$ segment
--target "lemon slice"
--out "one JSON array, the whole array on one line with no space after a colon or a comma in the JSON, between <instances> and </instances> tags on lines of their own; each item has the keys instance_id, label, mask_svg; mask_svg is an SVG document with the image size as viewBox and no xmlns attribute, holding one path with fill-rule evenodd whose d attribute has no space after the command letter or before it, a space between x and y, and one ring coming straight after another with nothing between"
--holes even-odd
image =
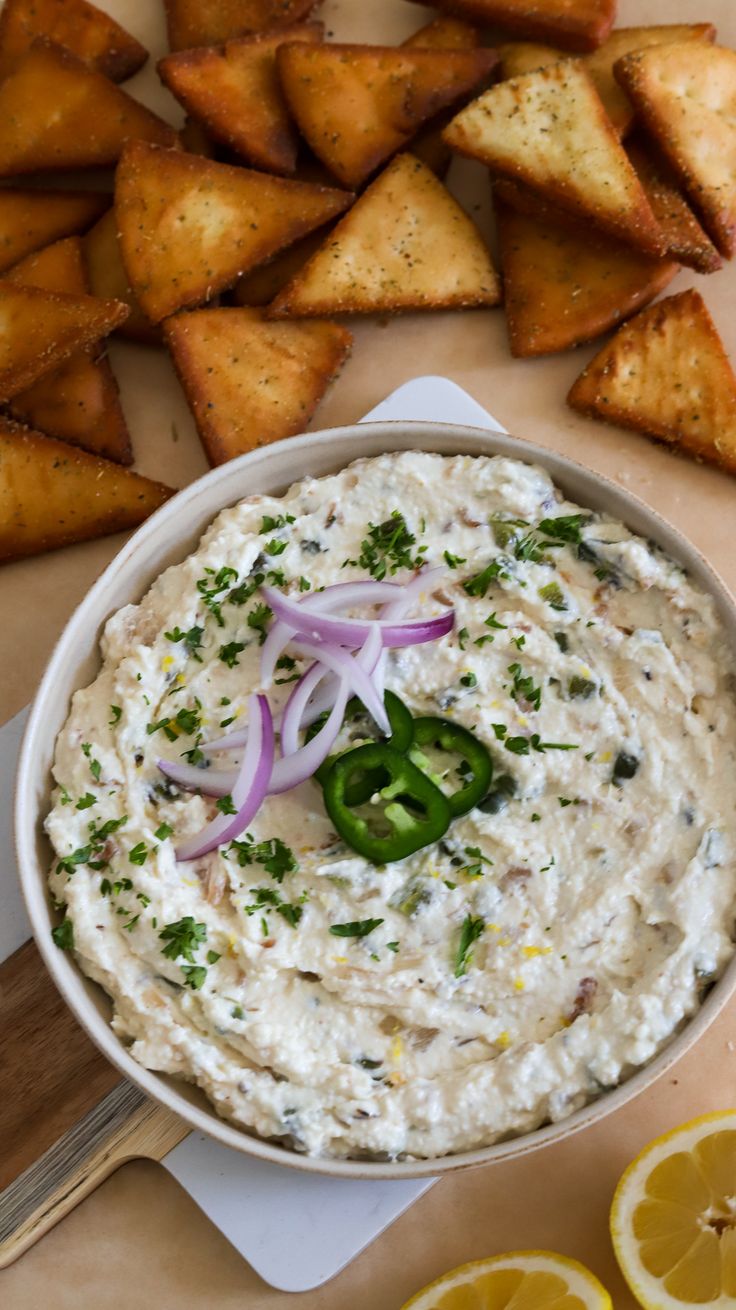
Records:
<instances>
[{"instance_id":1,"label":"lemon slice","mask_svg":"<svg viewBox=\"0 0 736 1310\"><path fill-rule=\"evenodd\" d=\"M702 1116L653 1141L630 1165L618 1184L611 1211L611 1233L618 1261L631 1290L646 1310L676 1310L702 1304L710 1310L733 1310L736 1305L736 1109Z\"/></svg>"},{"instance_id":2,"label":"lemon slice","mask_svg":"<svg viewBox=\"0 0 736 1310\"><path fill-rule=\"evenodd\" d=\"M479 1310L612 1310L612 1302L605 1289L590 1271L576 1261L555 1253L543 1251L523 1251L509 1253L469 1263L454 1269L423 1289L404 1305L401 1310Z\"/></svg>"}]
</instances>

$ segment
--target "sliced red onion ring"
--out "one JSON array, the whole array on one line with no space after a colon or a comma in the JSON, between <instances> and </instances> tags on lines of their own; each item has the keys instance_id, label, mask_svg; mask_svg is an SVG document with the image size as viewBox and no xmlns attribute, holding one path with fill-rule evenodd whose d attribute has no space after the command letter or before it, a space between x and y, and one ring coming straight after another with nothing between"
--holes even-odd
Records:
<instances>
[{"instance_id":1,"label":"sliced red onion ring","mask_svg":"<svg viewBox=\"0 0 736 1310\"><path fill-rule=\"evenodd\" d=\"M263 586L262 591L263 597L277 618L301 636L321 641L354 648L363 642L367 636L371 622L379 622L383 647L402 647L436 640L451 631L454 625L454 611L449 609L431 619L413 620L402 623L386 623L380 620L350 619L304 610L299 602L283 595L270 586ZM262 664L263 677L265 682L265 671Z\"/></svg>"},{"instance_id":2,"label":"sliced red onion ring","mask_svg":"<svg viewBox=\"0 0 736 1310\"><path fill-rule=\"evenodd\" d=\"M386 736L390 735L391 729L384 705L378 696L369 676L354 657L346 651L327 642L307 640L301 637L293 643L293 648L298 652L309 655L347 682L349 693L357 696L374 719L379 728ZM378 623L371 625L364 625L368 630L365 635L366 641L371 633L371 628L378 628Z\"/></svg>"},{"instance_id":3,"label":"sliced red onion ring","mask_svg":"<svg viewBox=\"0 0 736 1310\"><path fill-rule=\"evenodd\" d=\"M322 590L300 595L298 604L306 609L314 609L331 613L361 605L372 605L385 604L399 598L406 588L396 583L361 580L359 581L334 584Z\"/></svg>"},{"instance_id":4,"label":"sliced red onion ring","mask_svg":"<svg viewBox=\"0 0 736 1310\"><path fill-rule=\"evenodd\" d=\"M238 770L219 770L202 768L161 759L157 761L157 766L164 775L186 790L200 791L204 795L218 797L231 794L238 777Z\"/></svg>"},{"instance_id":5,"label":"sliced red onion ring","mask_svg":"<svg viewBox=\"0 0 736 1310\"><path fill-rule=\"evenodd\" d=\"M266 796L273 769L274 757L274 731L270 708L265 695L253 695L248 700L249 722L249 738L231 795L237 813L231 815L219 814L198 833L176 848L176 858L182 862L199 858L226 842L237 838L247 827L254 817Z\"/></svg>"}]
</instances>

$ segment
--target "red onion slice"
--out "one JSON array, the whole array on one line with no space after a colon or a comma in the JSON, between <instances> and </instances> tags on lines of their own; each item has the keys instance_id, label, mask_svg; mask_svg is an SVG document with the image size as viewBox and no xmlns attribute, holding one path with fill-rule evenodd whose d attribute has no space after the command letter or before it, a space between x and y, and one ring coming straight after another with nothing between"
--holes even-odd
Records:
<instances>
[{"instance_id":1,"label":"red onion slice","mask_svg":"<svg viewBox=\"0 0 736 1310\"><path fill-rule=\"evenodd\" d=\"M176 848L176 858L181 861L196 859L239 836L253 819L266 796L273 769L274 757L274 733L271 713L266 696L254 695L249 698L249 738L231 795L236 814L219 814L198 833Z\"/></svg>"},{"instance_id":2,"label":"red onion slice","mask_svg":"<svg viewBox=\"0 0 736 1310\"><path fill-rule=\"evenodd\" d=\"M186 790L199 791L204 795L218 797L231 794L238 777L238 770L214 770L160 759L156 762L158 769L167 777Z\"/></svg>"},{"instance_id":3,"label":"red onion slice","mask_svg":"<svg viewBox=\"0 0 736 1310\"><path fill-rule=\"evenodd\" d=\"M350 694L356 695L374 719L383 734L389 736L391 732L389 721L384 707L369 676L354 657L346 651L329 643L300 638L292 644L295 650L311 656L342 679L346 681ZM368 629L365 635L366 640L371 636L371 628L378 628L378 623L362 625Z\"/></svg>"},{"instance_id":4,"label":"red onion slice","mask_svg":"<svg viewBox=\"0 0 736 1310\"><path fill-rule=\"evenodd\" d=\"M413 620L402 623L386 623L380 620L348 619L301 608L301 604L268 586L263 586L262 595L278 620L302 637L354 648L365 640L372 622L379 622L383 647L402 647L436 640L450 632L454 625L454 611L449 609L431 619ZM266 672L262 665L264 682Z\"/></svg>"}]
</instances>

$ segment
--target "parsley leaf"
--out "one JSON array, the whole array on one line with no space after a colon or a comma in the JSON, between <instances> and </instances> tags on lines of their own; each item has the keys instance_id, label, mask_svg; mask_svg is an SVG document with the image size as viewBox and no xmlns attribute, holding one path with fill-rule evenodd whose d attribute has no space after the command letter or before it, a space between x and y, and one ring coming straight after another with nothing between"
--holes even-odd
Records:
<instances>
[{"instance_id":1,"label":"parsley leaf","mask_svg":"<svg viewBox=\"0 0 736 1310\"><path fill-rule=\"evenodd\" d=\"M266 629L268 624L273 616L272 611L269 606L264 603L258 603L250 612L247 617L247 623L249 627L258 632L259 636L259 645L265 642L267 634Z\"/></svg>"},{"instance_id":2,"label":"parsley leaf","mask_svg":"<svg viewBox=\"0 0 736 1310\"><path fill-rule=\"evenodd\" d=\"M65 916L61 923L52 928L51 933L52 939L58 948L64 950L70 950L74 949L74 940L73 925L71 920Z\"/></svg>"},{"instance_id":3,"label":"parsley leaf","mask_svg":"<svg viewBox=\"0 0 736 1310\"><path fill-rule=\"evenodd\" d=\"M155 834L154 834L157 840L162 841L174 834L174 830L172 826L165 822L156 829Z\"/></svg>"},{"instance_id":4,"label":"parsley leaf","mask_svg":"<svg viewBox=\"0 0 736 1310\"><path fill-rule=\"evenodd\" d=\"M149 853L144 842L142 841L138 843L129 851L128 856L130 862L135 865L142 866L145 862Z\"/></svg>"},{"instance_id":5,"label":"parsley leaf","mask_svg":"<svg viewBox=\"0 0 736 1310\"><path fill-rule=\"evenodd\" d=\"M508 666L508 672L513 676L513 687L510 694L512 698L519 703L525 704L538 711L540 709L542 692L540 687L535 687L532 676L523 674L522 666L518 663L514 663Z\"/></svg>"},{"instance_id":6,"label":"parsley leaf","mask_svg":"<svg viewBox=\"0 0 736 1310\"><path fill-rule=\"evenodd\" d=\"M221 609L224 598L221 594L230 587L231 582L237 582L238 572L233 567L223 566L217 572L209 568L205 569L205 577L197 581L196 587L205 605L215 617L218 626L224 626Z\"/></svg>"},{"instance_id":7,"label":"parsley leaf","mask_svg":"<svg viewBox=\"0 0 736 1310\"><path fill-rule=\"evenodd\" d=\"M108 726L113 727L118 723L122 715L122 707L115 705L110 705L111 718L108 722Z\"/></svg>"},{"instance_id":8,"label":"parsley leaf","mask_svg":"<svg viewBox=\"0 0 736 1310\"><path fill-rule=\"evenodd\" d=\"M202 639L204 631L202 627L195 625L185 632L176 625L173 630L164 633L165 638L174 643L184 642L187 652L198 662L202 663L201 656L197 653L202 644Z\"/></svg>"},{"instance_id":9,"label":"parsley leaf","mask_svg":"<svg viewBox=\"0 0 736 1310\"><path fill-rule=\"evenodd\" d=\"M508 579L509 575L504 566L506 561L500 558L493 561L484 569L464 581L463 588L468 595L475 597L485 597L488 589L492 582L499 578Z\"/></svg>"},{"instance_id":10,"label":"parsley leaf","mask_svg":"<svg viewBox=\"0 0 736 1310\"><path fill-rule=\"evenodd\" d=\"M385 921L381 918L376 919L370 919L333 924L329 928L329 932L336 937L348 938L352 937L357 938L365 937Z\"/></svg>"},{"instance_id":11,"label":"parsley leaf","mask_svg":"<svg viewBox=\"0 0 736 1310\"><path fill-rule=\"evenodd\" d=\"M545 535L559 542L566 542L577 544L581 542L581 526L589 521L589 517L581 514L562 516L554 518L546 518L539 523L538 530Z\"/></svg>"},{"instance_id":12,"label":"parsley leaf","mask_svg":"<svg viewBox=\"0 0 736 1310\"><path fill-rule=\"evenodd\" d=\"M231 795L225 795L216 800L216 807L222 814L233 815L237 813L237 811Z\"/></svg>"},{"instance_id":13,"label":"parsley leaf","mask_svg":"<svg viewBox=\"0 0 736 1310\"><path fill-rule=\"evenodd\" d=\"M277 883L281 883L286 873L296 872L299 866L291 849L280 838L272 838L256 844L251 840L231 842L227 852L232 851L237 857L238 863L242 868L255 862L261 864Z\"/></svg>"},{"instance_id":14,"label":"parsley leaf","mask_svg":"<svg viewBox=\"0 0 736 1310\"><path fill-rule=\"evenodd\" d=\"M265 552L272 557L281 555L287 548L288 542L283 539L274 538L265 544Z\"/></svg>"},{"instance_id":15,"label":"parsley leaf","mask_svg":"<svg viewBox=\"0 0 736 1310\"><path fill-rule=\"evenodd\" d=\"M220 647L218 654L219 659L230 668L232 668L239 664L238 656L246 647L245 643L233 641Z\"/></svg>"},{"instance_id":16,"label":"parsley leaf","mask_svg":"<svg viewBox=\"0 0 736 1310\"><path fill-rule=\"evenodd\" d=\"M462 557L453 554L446 549L443 553L444 558L449 568L454 569L460 564L467 562L466 557Z\"/></svg>"},{"instance_id":17,"label":"parsley leaf","mask_svg":"<svg viewBox=\"0 0 736 1310\"><path fill-rule=\"evenodd\" d=\"M95 781L99 782L101 774L101 765L99 761L91 756L92 747L90 742L84 742L81 747L83 753L88 760L91 774Z\"/></svg>"},{"instance_id":18,"label":"parsley leaf","mask_svg":"<svg viewBox=\"0 0 736 1310\"><path fill-rule=\"evenodd\" d=\"M458 978L466 974L468 966L472 961L472 953L471 948L474 942L481 936L485 929L485 920L481 917L475 917L467 915L462 925L460 938L454 961L454 976Z\"/></svg>"},{"instance_id":19,"label":"parsley leaf","mask_svg":"<svg viewBox=\"0 0 736 1310\"><path fill-rule=\"evenodd\" d=\"M262 535L267 532L275 531L283 527L294 523L296 518L292 515L280 515L277 516L263 515L259 531Z\"/></svg>"},{"instance_id":20,"label":"parsley leaf","mask_svg":"<svg viewBox=\"0 0 736 1310\"><path fill-rule=\"evenodd\" d=\"M200 990L204 984L207 974L206 966L189 964L180 966L185 980L184 985L194 990Z\"/></svg>"},{"instance_id":21,"label":"parsley leaf","mask_svg":"<svg viewBox=\"0 0 736 1310\"><path fill-rule=\"evenodd\" d=\"M409 531L405 518L396 508L387 520L377 526L369 522L366 538L361 542L361 551L357 560L350 560L346 563L360 566L368 571L375 579L380 581L386 577L387 572L393 574L403 567L410 570L419 568L423 562L421 557L426 547L420 547L413 558L410 550L416 543L416 536Z\"/></svg>"},{"instance_id":22,"label":"parsley leaf","mask_svg":"<svg viewBox=\"0 0 736 1310\"><path fill-rule=\"evenodd\" d=\"M162 931L158 933L159 938L167 943L161 953L168 959L175 960L180 957L194 964L194 957L193 953L199 944L207 940L207 927L205 923L197 923L191 915L166 925Z\"/></svg>"},{"instance_id":23,"label":"parsley leaf","mask_svg":"<svg viewBox=\"0 0 736 1310\"><path fill-rule=\"evenodd\" d=\"M96 804L97 798L94 794L87 792L85 795L77 800L75 808L77 810L84 810Z\"/></svg>"}]
</instances>

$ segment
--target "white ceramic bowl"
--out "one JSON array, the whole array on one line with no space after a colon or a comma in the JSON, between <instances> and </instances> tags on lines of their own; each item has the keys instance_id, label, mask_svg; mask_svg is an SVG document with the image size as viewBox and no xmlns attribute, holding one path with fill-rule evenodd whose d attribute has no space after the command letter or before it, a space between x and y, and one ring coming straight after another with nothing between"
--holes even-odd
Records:
<instances>
[{"instance_id":1,"label":"white ceramic bowl","mask_svg":"<svg viewBox=\"0 0 736 1310\"><path fill-rule=\"evenodd\" d=\"M134 1061L109 1026L110 1004L102 990L83 976L72 957L56 948L50 937L53 917L46 885L52 854L42 826L50 801L55 740L67 717L71 694L92 681L99 669L99 636L106 619L123 605L139 600L162 570L188 555L218 511L253 493L278 494L306 475L326 475L357 459L405 449L420 449L444 454L505 455L543 466L568 497L585 507L606 510L646 538L652 538L713 595L730 639L736 651L736 603L701 554L653 511L610 481L556 454L507 436L465 427L428 423L392 422L334 429L268 445L218 468L178 494L141 527L103 573L69 621L50 659L31 711L20 758L16 800L16 842L21 881L37 944L54 981L88 1035L121 1073L196 1129L239 1151L294 1168L337 1176L398 1178L430 1176L524 1154L587 1126L616 1110L659 1077L698 1039L736 990L736 958L693 1017L654 1060L622 1084L561 1121L489 1147L432 1160L393 1163L315 1159L253 1137L218 1117L199 1089L147 1070Z\"/></svg>"}]
</instances>

